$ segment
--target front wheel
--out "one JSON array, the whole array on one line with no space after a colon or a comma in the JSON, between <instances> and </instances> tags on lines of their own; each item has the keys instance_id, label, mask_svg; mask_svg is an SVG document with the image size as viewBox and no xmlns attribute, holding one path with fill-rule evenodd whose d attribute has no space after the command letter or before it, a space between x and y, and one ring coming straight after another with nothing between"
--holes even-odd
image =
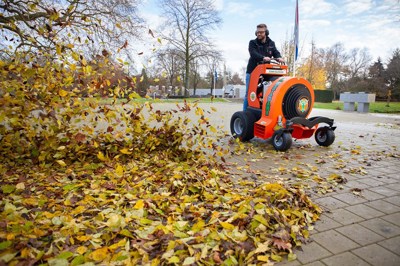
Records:
<instances>
[{"instance_id":1,"label":"front wheel","mask_svg":"<svg viewBox=\"0 0 400 266\"><path fill-rule=\"evenodd\" d=\"M292 137L290 133L289 132L285 132L275 131L272 137L272 143L274 147L277 151L285 151L289 149L291 147L292 143Z\"/></svg>"},{"instance_id":2,"label":"front wheel","mask_svg":"<svg viewBox=\"0 0 400 266\"><path fill-rule=\"evenodd\" d=\"M327 127L321 127L323 128L318 128L315 133L315 139L317 143L321 146L329 147L334 141L335 139L335 135L333 130Z\"/></svg>"},{"instance_id":3,"label":"front wheel","mask_svg":"<svg viewBox=\"0 0 400 266\"><path fill-rule=\"evenodd\" d=\"M251 112L245 111L239 111L234 113L231 119L230 126L231 131L232 135L236 138L238 138L242 141L248 141L254 137L254 124L256 120L254 116Z\"/></svg>"}]
</instances>

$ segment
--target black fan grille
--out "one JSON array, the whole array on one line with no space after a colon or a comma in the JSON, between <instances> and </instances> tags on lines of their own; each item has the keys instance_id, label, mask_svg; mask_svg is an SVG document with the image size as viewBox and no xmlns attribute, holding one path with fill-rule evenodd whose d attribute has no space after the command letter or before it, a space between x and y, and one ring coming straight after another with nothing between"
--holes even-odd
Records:
<instances>
[{"instance_id":1,"label":"black fan grille","mask_svg":"<svg viewBox=\"0 0 400 266\"><path fill-rule=\"evenodd\" d=\"M282 109L285 119L291 119L294 117L301 117L306 118L311 110L311 96L310 92L307 87L301 84L296 84L289 88L285 95L283 99L282 105ZM299 104L299 101L303 101L307 103L307 105L305 109L298 108Z\"/></svg>"}]
</instances>

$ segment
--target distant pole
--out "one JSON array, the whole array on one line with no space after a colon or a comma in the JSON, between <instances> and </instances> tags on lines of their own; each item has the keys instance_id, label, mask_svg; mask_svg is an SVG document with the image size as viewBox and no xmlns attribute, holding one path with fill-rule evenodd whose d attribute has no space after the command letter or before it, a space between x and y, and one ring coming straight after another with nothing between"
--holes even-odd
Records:
<instances>
[{"instance_id":1,"label":"distant pole","mask_svg":"<svg viewBox=\"0 0 400 266\"><path fill-rule=\"evenodd\" d=\"M214 74L213 85L213 97L215 98L216 93L215 92L216 86L217 76L217 72L218 71L214 70Z\"/></svg>"},{"instance_id":2,"label":"distant pole","mask_svg":"<svg viewBox=\"0 0 400 266\"><path fill-rule=\"evenodd\" d=\"M298 0L296 0L295 17L294 37L294 46L293 65L293 76L297 75L296 74L296 62L298 55L298 51L299 33L299 21L298 4Z\"/></svg>"}]
</instances>

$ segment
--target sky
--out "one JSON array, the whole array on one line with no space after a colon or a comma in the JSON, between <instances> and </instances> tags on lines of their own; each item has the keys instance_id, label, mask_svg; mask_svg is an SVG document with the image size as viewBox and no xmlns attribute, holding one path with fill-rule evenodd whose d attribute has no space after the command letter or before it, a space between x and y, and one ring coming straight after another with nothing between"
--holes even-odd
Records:
<instances>
[{"instance_id":1,"label":"sky","mask_svg":"<svg viewBox=\"0 0 400 266\"><path fill-rule=\"evenodd\" d=\"M347 52L354 48L368 48L374 62L379 56L385 64L396 48L400 48L400 0L299 0L299 58L306 57L310 52L312 39L317 48L328 48L338 42L342 43ZM242 75L245 70L249 56L248 49L248 44L250 40L255 38L256 25L262 23L267 24L270 32L270 38L275 41L276 45L279 50L283 42L293 35L296 0L214 0L215 7L219 12L223 23L209 35L211 40L222 53L226 63L226 68L232 72L236 72ZM160 15L161 9L157 0L145 0L139 10L141 15L146 21L147 27L153 30L157 37L157 30L164 24ZM150 49L145 49L144 55L151 53Z\"/></svg>"}]
</instances>

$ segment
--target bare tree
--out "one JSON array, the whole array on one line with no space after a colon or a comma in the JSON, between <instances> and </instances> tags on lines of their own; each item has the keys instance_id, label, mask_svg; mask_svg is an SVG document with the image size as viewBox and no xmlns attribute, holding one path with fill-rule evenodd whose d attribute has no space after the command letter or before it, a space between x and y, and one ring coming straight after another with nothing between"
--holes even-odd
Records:
<instances>
[{"instance_id":1,"label":"bare tree","mask_svg":"<svg viewBox=\"0 0 400 266\"><path fill-rule=\"evenodd\" d=\"M177 86L178 78L182 72L182 67L183 59L182 61L183 56L179 54L180 52L173 48L167 48L163 50L159 50L156 56L156 59L158 63L157 66L158 65L157 69L159 73L160 73L164 72L169 86L174 87L176 84Z\"/></svg>"},{"instance_id":2,"label":"bare tree","mask_svg":"<svg viewBox=\"0 0 400 266\"><path fill-rule=\"evenodd\" d=\"M86 46L91 43L114 50L124 48L128 45L128 39L131 37L139 37L139 30L142 26L142 21L137 14L137 6L140 0L22 0L18 1L8 0L0 0L0 25L2 38L0 40L0 46L2 50L10 45L14 48L14 51L21 50L39 50L49 52L53 52L57 50L59 54L65 49L81 46Z\"/></svg>"},{"instance_id":3,"label":"bare tree","mask_svg":"<svg viewBox=\"0 0 400 266\"><path fill-rule=\"evenodd\" d=\"M207 35L208 31L215 29L221 22L219 15L214 6L214 2L210 0L205 0L201 1L195 0L160 0L161 6L167 21L168 33L164 34L163 38L167 40L175 49L184 55L185 69L185 95L188 96L190 67L190 63L194 61L197 58L209 55L214 49Z\"/></svg>"},{"instance_id":4,"label":"bare tree","mask_svg":"<svg viewBox=\"0 0 400 266\"><path fill-rule=\"evenodd\" d=\"M333 91L336 99L338 97L342 89L342 82L345 78L344 76L345 64L347 60L347 56L343 44L339 42L335 44L324 52L324 61L327 78L327 81L330 85L330 87Z\"/></svg>"},{"instance_id":5,"label":"bare tree","mask_svg":"<svg viewBox=\"0 0 400 266\"><path fill-rule=\"evenodd\" d=\"M366 77L368 69L371 63L372 59L372 57L370 56L368 48L364 47L363 49L357 48L352 49L349 54L348 58L349 62L348 64L348 68L350 79L358 76L363 78Z\"/></svg>"}]
</instances>

